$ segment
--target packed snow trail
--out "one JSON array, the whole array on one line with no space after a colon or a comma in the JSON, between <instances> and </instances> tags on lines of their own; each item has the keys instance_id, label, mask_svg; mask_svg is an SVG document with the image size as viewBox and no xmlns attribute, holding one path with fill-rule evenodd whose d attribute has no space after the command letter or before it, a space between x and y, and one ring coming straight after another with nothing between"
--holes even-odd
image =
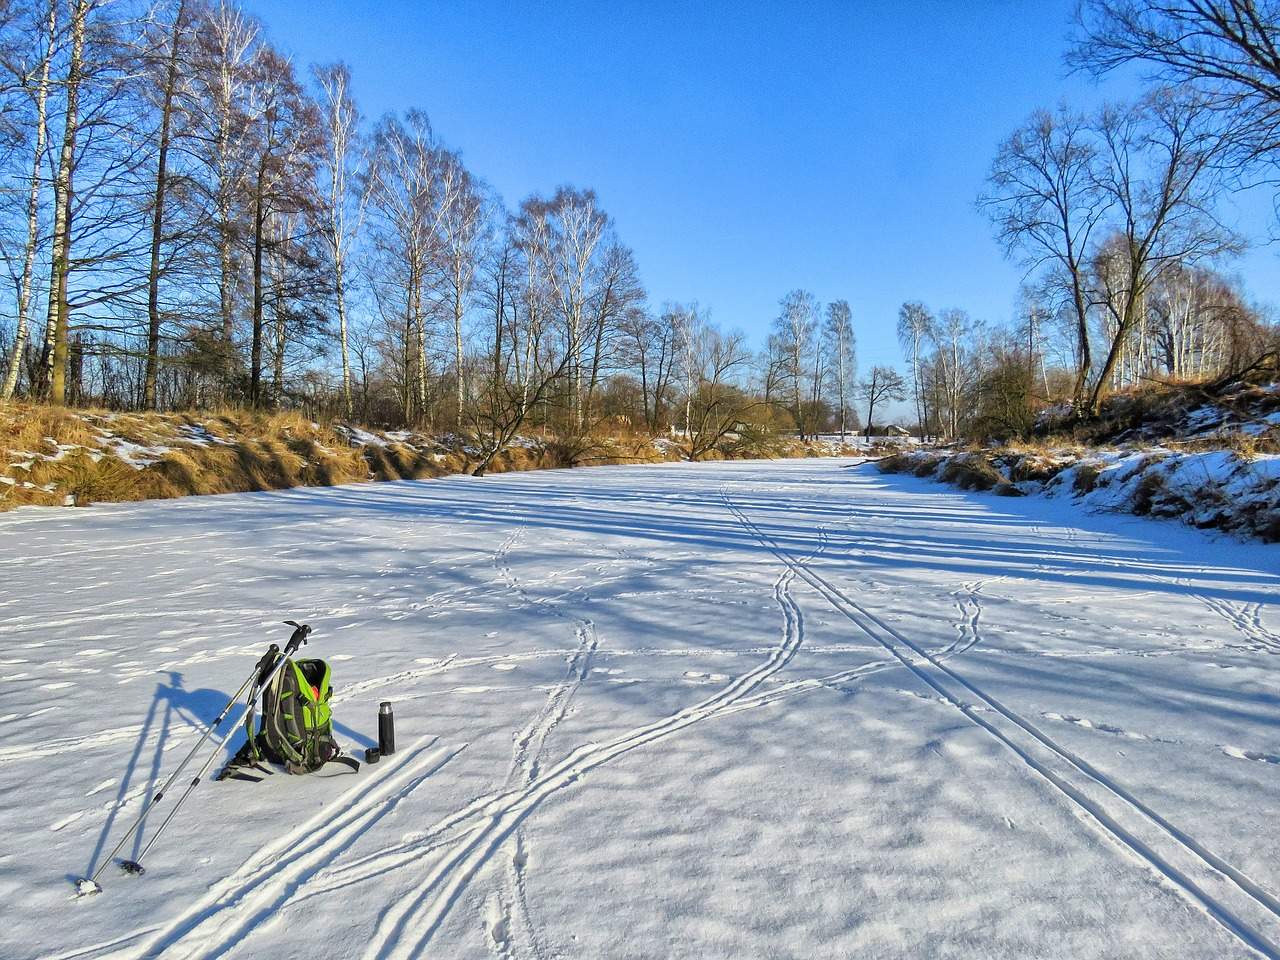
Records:
<instances>
[{"instance_id":1,"label":"packed snow trail","mask_svg":"<svg viewBox=\"0 0 1280 960\"><path fill-rule=\"evenodd\" d=\"M82 958L267 956L508 958L821 956L1072 957L1280 957L1278 618L1275 549L1209 537L1173 524L1071 513L1067 504L966 494L852 462L806 461L608 468L293 491L0 515L0 901L14 906L0 930L0 956ZM356 775L203 784L150 856L143 879L106 870L103 895L73 900L72 886L163 779L290 616L313 624L312 654L332 662L338 739L355 752L375 741L377 701L394 700L401 751Z\"/></svg>"}]
</instances>

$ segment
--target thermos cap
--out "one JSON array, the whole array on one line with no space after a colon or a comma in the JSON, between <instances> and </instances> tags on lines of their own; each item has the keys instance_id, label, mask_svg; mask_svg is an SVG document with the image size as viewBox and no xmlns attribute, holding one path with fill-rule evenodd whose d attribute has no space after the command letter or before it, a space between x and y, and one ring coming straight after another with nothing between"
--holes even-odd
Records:
<instances>
[{"instance_id":1,"label":"thermos cap","mask_svg":"<svg viewBox=\"0 0 1280 960\"><path fill-rule=\"evenodd\" d=\"M390 714L392 711L392 704L389 700L380 702L379 711L380 714Z\"/></svg>"}]
</instances>

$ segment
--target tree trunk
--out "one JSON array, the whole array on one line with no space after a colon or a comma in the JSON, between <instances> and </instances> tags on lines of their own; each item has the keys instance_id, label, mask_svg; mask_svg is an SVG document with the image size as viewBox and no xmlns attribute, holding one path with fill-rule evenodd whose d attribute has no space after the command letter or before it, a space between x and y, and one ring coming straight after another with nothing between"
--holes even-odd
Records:
<instances>
[{"instance_id":1,"label":"tree trunk","mask_svg":"<svg viewBox=\"0 0 1280 960\"><path fill-rule=\"evenodd\" d=\"M455 289L453 301L453 316L455 355L456 395L456 428L458 435L462 434L465 391L464 386L464 357L462 329L463 304L460 284L455 276Z\"/></svg>"},{"instance_id":2,"label":"tree trunk","mask_svg":"<svg viewBox=\"0 0 1280 960\"><path fill-rule=\"evenodd\" d=\"M68 313L67 288L71 244L70 225L73 190L72 175L78 126L78 99L82 75L85 26L89 4L88 0L78 0L72 15L72 41L66 88L66 108L63 141L55 183L55 211L46 339L47 365L46 375L49 386L49 402L55 405L65 404L69 322Z\"/></svg>"},{"instance_id":3,"label":"tree trunk","mask_svg":"<svg viewBox=\"0 0 1280 960\"><path fill-rule=\"evenodd\" d=\"M231 216L232 203L231 140L230 130L232 121L233 81L230 65L224 62L220 64L219 115L217 158L219 272L219 302L222 336L231 361L231 345L234 340L234 269Z\"/></svg>"},{"instance_id":4,"label":"tree trunk","mask_svg":"<svg viewBox=\"0 0 1280 960\"><path fill-rule=\"evenodd\" d=\"M255 195L253 261L253 303L250 390L250 406L259 407L260 399L262 365L263 310L264 304L263 273L264 238L265 216L263 190L264 172L260 166Z\"/></svg>"},{"instance_id":5,"label":"tree trunk","mask_svg":"<svg viewBox=\"0 0 1280 960\"><path fill-rule=\"evenodd\" d=\"M1078 417L1084 402L1086 389L1092 365L1087 320L1087 308L1077 282L1073 284L1073 297L1077 323L1076 335L1079 352L1079 365L1073 391L1073 408Z\"/></svg>"},{"instance_id":6,"label":"tree trunk","mask_svg":"<svg viewBox=\"0 0 1280 960\"><path fill-rule=\"evenodd\" d=\"M167 163L170 139L172 107L178 72L178 57L185 3L181 1L175 14L163 97L152 218L152 229L148 278L148 344L144 382L143 407L152 411L157 408L157 385L159 362L161 323L159 296L161 249L167 188Z\"/></svg>"},{"instance_id":7,"label":"tree trunk","mask_svg":"<svg viewBox=\"0 0 1280 960\"><path fill-rule=\"evenodd\" d=\"M416 278L413 296L413 311L415 319L416 339L416 384L418 411L418 416L424 423L428 404L427 377L427 351L424 319L421 300L421 278Z\"/></svg>"},{"instance_id":8,"label":"tree trunk","mask_svg":"<svg viewBox=\"0 0 1280 960\"><path fill-rule=\"evenodd\" d=\"M1086 412L1089 417L1096 417L1099 413L1102 396L1118 362L1124 353L1126 341L1132 326L1132 317L1136 307L1137 296L1127 295L1116 333L1087 404Z\"/></svg>"},{"instance_id":9,"label":"tree trunk","mask_svg":"<svg viewBox=\"0 0 1280 960\"><path fill-rule=\"evenodd\" d=\"M572 419L576 430L580 431L583 424L581 401L582 394L581 387L582 372L581 367L581 343L580 330L581 324L580 307L576 306L571 312L570 321L570 353L572 357L570 380L571 387L570 406L572 413Z\"/></svg>"},{"instance_id":10,"label":"tree trunk","mask_svg":"<svg viewBox=\"0 0 1280 960\"><path fill-rule=\"evenodd\" d=\"M353 411L351 388L351 379L348 344L348 336L342 259L339 259L336 266L336 299L339 322L339 330L342 371L342 386L345 415L348 420L352 419Z\"/></svg>"},{"instance_id":11,"label":"tree trunk","mask_svg":"<svg viewBox=\"0 0 1280 960\"><path fill-rule=\"evenodd\" d=\"M47 97L51 64L56 43L58 0L50 0L47 31L48 43L35 96L36 125L27 210L27 236L19 296L14 348L0 393L0 400L9 400L15 391L25 349L29 322L28 316L34 273L34 262L39 239L39 204L41 192L41 167L45 149L47 129Z\"/></svg>"},{"instance_id":12,"label":"tree trunk","mask_svg":"<svg viewBox=\"0 0 1280 960\"><path fill-rule=\"evenodd\" d=\"M846 358L845 331L841 328L838 340L838 376L839 382L838 396L840 407L840 435L842 442L846 436L846 397L845 393L846 381Z\"/></svg>"}]
</instances>

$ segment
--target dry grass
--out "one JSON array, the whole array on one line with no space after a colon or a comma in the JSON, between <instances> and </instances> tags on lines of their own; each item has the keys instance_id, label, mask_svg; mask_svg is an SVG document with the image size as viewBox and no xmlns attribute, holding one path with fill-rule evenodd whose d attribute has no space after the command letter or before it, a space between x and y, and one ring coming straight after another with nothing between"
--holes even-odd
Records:
<instances>
[{"instance_id":1,"label":"dry grass","mask_svg":"<svg viewBox=\"0 0 1280 960\"><path fill-rule=\"evenodd\" d=\"M378 480L417 480L470 472L477 462L460 447L446 448L429 435L411 433L406 440L366 445L353 444L341 424L318 424L295 412L274 413L228 409L198 413L115 413L97 410L70 410L20 403L0 405L0 511L23 505L87 504L342 484ZM597 430L586 436L548 439L528 446L513 446L503 451L487 466L490 474L588 465L654 463L683 459L678 449L670 446L656 447L651 436L615 422L616 434ZM702 454L701 460L719 460L761 456L761 449L725 445ZM769 449L765 456L800 457L826 452L806 444L784 441ZM112 444L120 441L147 449L112 453Z\"/></svg>"},{"instance_id":2,"label":"dry grass","mask_svg":"<svg viewBox=\"0 0 1280 960\"><path fill-rule=\"evenodd\" d=\"M0 510L25 505L88 504L285 488L302 485L329 485L367 480L377 475L361 449L353 448L340 433L293 413L276 414L224 411L198 417L184 414L113 414L102 411L74 411L27 404L11 404L0 409L0 475L15 482L0 484ZM156 461L139 469L103 449L106 435L156 450Z\"/></svg>"},{"instance_id":3,"label":"dry grass","mask_svg":"<svg viewBox=\"0 0 1280 960\"><path fill-rule=\"evenodd\" d=\"M8 451L51 452L49 437L62 444L94 445L95 435L85 418L64 409L37 405L14 403L0 406L0 448Z\"/></svg>"},{"instance_id":4,"label":"dry grass","mask_svg":"<svg viewBox=\"0 0 1280 960\"><path fill-rule=\"evenodd\" d=\"M887 456L876 461L877 468L883 473L911 473L918 477L926 477L931 475L945 458L942 454L925 452L913 453L904 451Z\"/></svg>"},{"instance_id":5,"label":"dry grass","mask_svg":"<svg viewBox=\"0 0 1280 960\"><path fill-rule=\"evenodd\" d=\"M1015 482L1031 481L1044 483L1051 479L1064 468L1062 463L1034 454L1026 454L1016 458L1010 467L1010 477Z\"/></svg>"},{"instance_id":6,"label":"dry grass","mask_svg":"<svg viewBox=\"0 0 1280 960\"><path fill-rule=\"evenodd\" d=\"M477 462L461 448L446 448L431 436L413 433L403 442L355 445L341 425L316 423L295 412L273 413L229 409L198 413L153 414L61 409L14 402L0 407L0 510L26 505L85 504L342 484L375 480L426 479L472 471ZM528 446L513 446L500 453L487 468L492 474L584 465L654 463L681 458L678 451L657 449L649 436L626 428L617 435L594 434L575 438L553 438ZM117 440L148 449L115 455L111 447ZM714 450L703 459L722 459L725 455ZM137 465L122 457L143 457Z\"/></svg>"}]
</instances>

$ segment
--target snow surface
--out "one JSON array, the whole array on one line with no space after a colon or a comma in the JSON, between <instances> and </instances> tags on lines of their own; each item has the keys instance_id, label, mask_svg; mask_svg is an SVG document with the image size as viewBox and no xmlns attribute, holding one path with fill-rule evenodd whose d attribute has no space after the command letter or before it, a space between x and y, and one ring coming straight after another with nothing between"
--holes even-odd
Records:
<instances>
[{"instance_id":1,"label":"snow surface","mask_svg":"<svg viewBox=\"0 0 1280 960\"><path fill-rule=\"evenodd\" d=\"M309 489L55 510L20 509L0 518L0 957L710 958L833 957L1099 958L1280 956L1280 634L1276 548L1216 538L1167 522L1076 512L1069 502L968 493L848 460L613 467ZM399 752L354 774L202 784L150 854L141 879L107 866L103 894L75 899L74 880L92 870L249 672L267 642L286 640L288 616L314 625L309 653L332 662L338 738L356 752L373 743L378 701L394 701ZM167 796L145 826L154 832L171 800Z\"/></svg>"}]
</instances>

